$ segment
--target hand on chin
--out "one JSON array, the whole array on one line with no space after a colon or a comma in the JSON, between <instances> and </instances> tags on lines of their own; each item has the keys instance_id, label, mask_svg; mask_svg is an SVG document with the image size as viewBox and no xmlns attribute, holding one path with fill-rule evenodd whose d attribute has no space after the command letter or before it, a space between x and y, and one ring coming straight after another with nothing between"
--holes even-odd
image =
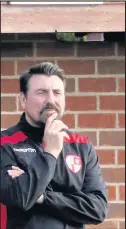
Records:
<instances>
[{"instance_id":1,"label":"hand on chin","mask_svg":"<svg viewBox=\"0 0 126 229\"><path fill-rule=\"evenodd\" d=\"M57 113L57 120L58 118L59 120L58 116L59 117L58 113L54 110L45 110L41 117L41 121L44 123L46 123L47 120L52 114Z\"/></svg>"}]
</instances>

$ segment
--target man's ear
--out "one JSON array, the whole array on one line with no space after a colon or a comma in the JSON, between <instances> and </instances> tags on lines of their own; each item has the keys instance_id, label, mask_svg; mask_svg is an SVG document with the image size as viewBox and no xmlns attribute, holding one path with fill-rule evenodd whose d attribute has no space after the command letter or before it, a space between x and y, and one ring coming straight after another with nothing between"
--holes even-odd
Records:
<instances>
[{"instance_id":1,"label":"man's ear","mask_svg":"<svg viewBox=\"0 0 126 229\"><path fill-rule=\"evenodd\" d=\"M21 91L19 97L21 106L24 111L26 107L26 95L22 92Z\"/></svg>"}]
</instances>

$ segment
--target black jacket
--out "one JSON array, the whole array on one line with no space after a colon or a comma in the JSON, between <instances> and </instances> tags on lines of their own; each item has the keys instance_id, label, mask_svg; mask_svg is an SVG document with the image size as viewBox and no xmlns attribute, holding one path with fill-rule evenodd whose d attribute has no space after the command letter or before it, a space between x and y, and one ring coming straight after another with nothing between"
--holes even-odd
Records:
<instances>
[{"instance_id":1,"label":"black jacket","mask_svg":"<svg viewBox=\"0 0 126 229\"><path fill-rule=\"evenodd\" d=\"M17 125L6 130L2 131L1 144L1 174L0 201L7 207L7 229L76 229L82 229L84 224L100 224L105 218L107 210L107 191L98 162L98 158L92 145L88 143L87 137L83 137L78 134L74 134L68 131L71 140L64 140L63 149L57 160L48 152L44 152L44 146L42 142L44 131L44 125L41 129L30 126L25 119L25 115L23 114L20 121ZM25 173L13 179L8 175L7 171L12 165L17 166L24 170ZM44 194L44 202L41 204L35 203L41 194Z\"/></svg>"}]
</instances>

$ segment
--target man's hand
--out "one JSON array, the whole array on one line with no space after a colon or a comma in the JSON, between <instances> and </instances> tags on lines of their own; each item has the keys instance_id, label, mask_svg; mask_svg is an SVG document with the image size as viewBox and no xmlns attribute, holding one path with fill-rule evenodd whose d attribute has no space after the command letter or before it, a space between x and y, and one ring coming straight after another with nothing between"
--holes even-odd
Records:
<instances>
[{"instance_id":1,"label":"man's hand","mask_svg":"<svg viewBox=\"0 0 126 229\"><path fill-rule=\"evenodd\" d=\"M46 122L44 134L44 139L43 139L45 144L45 148L44 150L48 152L54 156L56 158L58 157L63 147L63 139L64 137L69 138L69 135L63 130L67 130L69 128L60 120L56 120L57 113L53 113L47 120Z\"/></svg>"},{"instance_id":2,"label":"man's hand","mask_svg":"<svg viewBox=\"0 0 126 229\"><path fill-rule=\"evenodd\" d=\"M23 174L25 172L23 170L18 167L14 166L13 166L10 168L12 169L7 171L10 177L11 176L13 179Z\"/></svg>"},{"instance_id":3,"label":"man's hand","mask_svg":"<svg viewBox=\"0 0 126 229\"><path fill-rule=\"evenodd\" d=\"M44 200L44 195L43 194L38 198L37 203L42 204Z\"/></svg>"}]
</instances>

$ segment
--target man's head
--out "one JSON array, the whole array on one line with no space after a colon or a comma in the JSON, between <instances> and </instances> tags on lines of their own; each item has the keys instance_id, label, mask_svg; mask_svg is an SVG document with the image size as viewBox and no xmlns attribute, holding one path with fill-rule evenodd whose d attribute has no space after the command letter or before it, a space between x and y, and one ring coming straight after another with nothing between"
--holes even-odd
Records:
<instances>
[{"instance_id":1,"label":"man's head","mask_svg":"<svg viewBox=\"0 0 126 229\"><path fill-rule=\"evenodd\" d=\"M57 112L57 118L61 118L64 112L65 106L65 78L64 71L58 67L58 65L53 64L49 62L44 62L40 64L32 67L25 73L20 77L20 98L21 104L23 108L25 111L27 121L32 125L37 127L41 126L41 124L46 122L47 119L54 111Z\"/></svg>"}]
</instances>

